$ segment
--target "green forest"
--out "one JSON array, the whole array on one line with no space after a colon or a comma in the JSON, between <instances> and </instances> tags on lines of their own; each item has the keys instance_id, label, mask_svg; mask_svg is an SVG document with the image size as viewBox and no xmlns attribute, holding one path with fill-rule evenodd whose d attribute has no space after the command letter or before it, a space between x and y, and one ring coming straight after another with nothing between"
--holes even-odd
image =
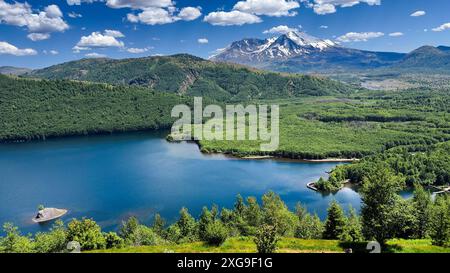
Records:
<instances>
[{"instance_id":1,"label":"green forest","mask_svg":"<svg viewBox=\"0 0 450 273\"><path fill-rule=\"evenodd\" d=\"M65 63L34 71L27 76L50 79L66 79L124 85L142 86L158 91L198 96L206 96L221 101L245 101L251 99L260 99L296 97L308 95L314 96L351 93L355 88L345 84L322 77L314 76L276 73L257 70L239 65L212 62L187 54L179 54L179 55L117 60L109 59L86 59Z\"/></svg>"}]
</instances>

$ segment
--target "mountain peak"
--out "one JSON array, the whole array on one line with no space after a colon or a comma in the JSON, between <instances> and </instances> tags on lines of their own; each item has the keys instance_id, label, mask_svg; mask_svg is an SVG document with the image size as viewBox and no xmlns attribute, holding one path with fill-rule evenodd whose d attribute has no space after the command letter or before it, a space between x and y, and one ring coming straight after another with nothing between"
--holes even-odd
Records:
<instances>
[{"instance_id":1,"label":"mountain peak","mask_svg":"<svg viewBox=\"0 0 450 273\"><path fill-rule=\"evenodd\" d=\"M236 41L219 53L211 57L211 59L216 60L240 59L242 63L250 63L255 61L262 62L275 59L284 59L325 50L328 48L337 46L336 44L329 40L323 40L305 33L296 31L292 31L276 37L265 39L248 38L238 41Z\"/></svg>"}]
</instances>

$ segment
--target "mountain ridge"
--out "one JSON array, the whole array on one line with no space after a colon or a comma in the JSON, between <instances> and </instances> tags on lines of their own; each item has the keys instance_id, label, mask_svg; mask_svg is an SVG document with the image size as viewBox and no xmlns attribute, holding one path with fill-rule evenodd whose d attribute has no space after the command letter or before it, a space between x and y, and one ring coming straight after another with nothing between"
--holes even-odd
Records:
<instances>
[{"instance_id":1,"label":"mountain ridge","mask_svg":"<svg viewBox=\"0 0 450 273\"><path fill-rule=\"evenodd\" d=\"M64 79L106 83L118 85L134 85L148 87L155 90L183 95L204 96L221 101L242 101L256 99L265 99L293 97L309 95L327 95L347 93L352 92L354 88L348 85L322 77L307 75L284 74L276 72L263 71L236 64L217 63L187 54L178 54L170 56L153 56L140 58L122 59L83 59L64 63L33 71L24 76L51 79Z\"/></svg>"},{"instance_id":2,"label":"mountain ridge","mask_svg":"<svg viewBox=\"0 0 450 273\"><path fill-rule=\"evenodd\" d=\"M322 39L300 32L293 31L279 36L266 39L247 38L233 43L209 58L214 61L235 63L249 65L261 69L283 72L290 72L315 73L341 71L357 71L371 69L387 68L419 71L423 68L437 70L450 69L450 47L444 46L432 47L432 49L426 46L417 49L409 53L385 52L371 51L349 48L343 46L330 40ZM245 51L241 50L245 44Z\"/></svg>"}]
</instances>

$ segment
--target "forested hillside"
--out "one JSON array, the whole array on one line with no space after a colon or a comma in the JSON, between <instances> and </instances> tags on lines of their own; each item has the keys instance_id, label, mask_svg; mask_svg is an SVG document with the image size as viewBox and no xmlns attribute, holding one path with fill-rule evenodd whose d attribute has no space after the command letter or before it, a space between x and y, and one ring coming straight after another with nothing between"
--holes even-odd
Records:
<instances>
[{"instance_id":1,"label":"forested hillside","mask_svg":"<svg viewBox=\"0 0 450 273\"><path fill-rule=\"evenodd\" d=\"M164 56L117 60L101 58L95 59L86 59L65 63L34 71L27 76L51 79L68 79L116 84L146 86L155 90L174 93L208 97L223 101L242 101L252 99L284 98L310 95L314 96L347 93L352 92L353 88L347 85L321 77L301 75L287 75L278 73L264 72L238 65L216 63L186 54Z\"/></svg>"},{"instance_id":2,"label":"forested hillside","mask_svg":"<svg viewBox=\"0 0 450 273\"><path fill-rule=\"evenodd\" d=\"M173 106L180 103L189 102L188 98L166 93L156 92L147 88L116 86L101 84L84 83L65 80L50 81L46 80L21 79L0 75L0 141L17 140L42 139L51 136L60 136L78 134L88 134L106 132L152 129L164 127L170 127L173 120L170 116L170 112Z\"/></svg>"}]
</instances>

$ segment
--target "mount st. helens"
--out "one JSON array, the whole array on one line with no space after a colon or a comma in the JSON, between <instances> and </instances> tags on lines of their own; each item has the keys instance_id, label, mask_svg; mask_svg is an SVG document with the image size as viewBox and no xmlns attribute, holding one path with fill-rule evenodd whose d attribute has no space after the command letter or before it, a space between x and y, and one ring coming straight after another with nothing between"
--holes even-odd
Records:
<instances>
[{"instance_id":1,"label":"mount st. helens","mask_svg":"<svg viewBox=\"0 0 450 273\"><path fill-rule=\"evenodd\" d=\"M330 40L320 39L301 32L290 32L280 36L267 39L245 39L234 42L209 58L214 61L238 63L269 70L284 72L329 72L353 70L358 71L371 69L388 68L404 70L422 70L427 67L436 70L450 69L450 51L448 47L442 46L437 47L427 46L422 47L408 54L391 52L377 52L348 48Z\"/></svg>"}]
</instances>

